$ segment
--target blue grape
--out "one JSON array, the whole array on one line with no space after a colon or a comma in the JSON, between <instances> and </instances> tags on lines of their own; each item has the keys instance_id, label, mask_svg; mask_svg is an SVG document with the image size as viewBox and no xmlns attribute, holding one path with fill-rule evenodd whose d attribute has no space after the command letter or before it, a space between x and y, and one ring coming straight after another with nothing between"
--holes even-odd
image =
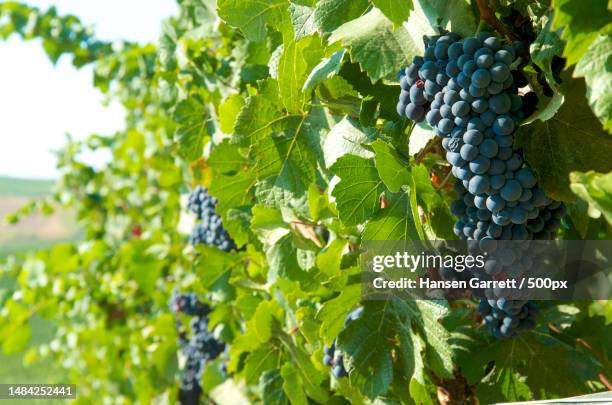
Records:
<instances>
[{"instance_id":1,"label":"blue grape","mask_svg":"<svg viewBox=\"0 0 612 405\"><path fill-rule=\"evenodd\" d=\"M520 183L516 180L510 178L502 188L500 192L501 196L507 201L517 201L522 193L522 187Z\"/></svg>"},{"instance_id":2,"label":"blue grape","mask_svg":"<svg viewBox=\"0 0 612 405\"><path fill-rule=\"evenodd\" d=\"M466 161L470 161L474 159L478 156L479 152L478 148L475 146L467 143L461 147L460 151L460 155L462 159ZM465 140L465 135L464 137L464 142Z\"/></svg>"},{"instance_id":3,"label":"blue grape","mask_svg":"<svg viewBox=\"0 0 612 405\"><path fill-rule=\"evenodd\" d=\"M511 107L511 98L505 93L495 95L489 98L489 107L494 113L499 114L505 114L509 112Z\"/></svg>"},{"instance_id":4,"label":"blue grape","mask_svg":"<svg viewBox=\"0 0 612 405\"><path fill-rule=\"evenodd\" d=\"M468 191L473 194L479 194L488 192L490 187L489 178L488 176L478 175L474 175L469 181L469 186Z\"/></svg>"},{"instance_id":5,"label":"blue grape","mask_svg":"<svg viewBox=\"0 0 612 405\"><path fill-rule=\"evenodd\" d=\"M496 156L498 152L499 148L497 143L492 139L485 139L480 145L479 147L480 153L484 156L488 158L492 158Z\"/></svg>"},{"instance_id":6,"label":"blue grape","mask_svg":"<svg viewBox=\"0 0 612 405\"><path fill-rule=\"evenodd\" d=\"M449 134L453 127L453 121L447 118L442 118L438 123L437 127L439 132L443 134Z\"/></svg>"},{"instance_id":7,"label":"blue grape","mask_svg":"<svg viewBox=\"0 0 612 405\"><path fill-rule=\"evenodd\" d=\"M463 139L465 143L475 146L479 145L483 140L484 138L483 133L477 130L467 130L463 136Z\"/></svg>"},{"instance_id":8,"label":"blue grape","mask_svg":"<svg viewBox=\"0 0 612 405\"><path fill-rule=\"evenodd\" d=\"M220 216L216 214L216 208L217 200L209 194L207 190L199 185L190 195L188 199L188 209L194 213L199 221L194 228L189 240L192 245L203 244L216 247L224 251L236 250L236 245L227 232L223 227L222 221Z\"/></svg>"},{"instance_id":9,"label":"blue grape","mask_svg":"<svg viewBox=\"0 0 612 405\"><path fill-rule=\"evenodd\" d=\"M537 182L537 179L530 168L522 168L516 172L515 178L517 179L524 188L529 189L535 186Z\"/></svg>"},{"instance_id":10,"label":"blue grape","mask_svg":"<svg viewBox=\"0 0 612 405\"><path fill-rule=\"evenodd\" d=\"M505 82L509 78L511 78L511 74L509 69L507 65L502 63L498 62L492 65L489 70L492 79L496 82L501 83Z\"/></svg>"},{"instance_id":11,"label":"blue grape","mask_svg":"<svg viewBox=\"0 0 612 405\"><path fill-rule=\"evenodd\" d=\"M425 110L424 109L421 105L417 105L413 103L411 103L407 105L405 109L405 113L406 117L414 121L418 122L422 121L423 118L425 114Z\"/></svg>"},{"instance_id":12,"label":"blue grape","mask_svg":"<svg viewBox=\"0 0 612 405\"><path fill-rule=\"evenodd\" d=\"M501 115L494 119L492 126L493 129L496 135L510 135L513 131L515 126L514 122L510 116L506 115Z\"/></svg>"},{"instance_id":13,"label":"blue grape","mask_svg":"<svg viewBox=\"0 0 612 405\"><path fill-rule=\"evenodd\" d=\"M472 172L476 174L486 174L488 171L490 167L490 159L481 155L478 156L478 157L473 160L469 163L469 167Z\"/></svg>"},{"instance_id":14,"label":"blue grape","mask_svg":"<svg viewBox=\"0 0 612 405\"><path fill-rule=\"evenodd\" d=\"M476 63L479 69L480 68L487 69L494 64L495 61L493 56L492 56L488 54L481 54L483 55L479 55L476 59Z\"/></svg>"},{"instance_id":15,"label":"blue grape","mask_svg":"<svg viewBox=\"0 0 612 405\"><path fill-rule=\"evenodd\" d=\"M470 105L465 101L461 100L456 102L452 105L452 113L457 117L463 117L469 114L470 109Z\"/></svg>"},{"instance_id":16,"label":"blue grape","mask_svg":"<svg viewBox=\"0 0 612 405\"><path fill-rule=\"evenodd\" d=\"M468 38L464 40L463 47L466 54L470 55L474 55L479 48L481 47L482 43L479 39L472 37L473 38Z\"/></svg>"},{"instance_id":17,"label":"blue grape","mask_svg":"<svg viewBox=\"0 0 612 405\"><path fill-rule=\"evenodd\" d=\"M513 54L512 54L506 49L501 49L496 52L494 56L496 61L499 62L509 65L513 62Z\"/></svg>"}]
</instances>

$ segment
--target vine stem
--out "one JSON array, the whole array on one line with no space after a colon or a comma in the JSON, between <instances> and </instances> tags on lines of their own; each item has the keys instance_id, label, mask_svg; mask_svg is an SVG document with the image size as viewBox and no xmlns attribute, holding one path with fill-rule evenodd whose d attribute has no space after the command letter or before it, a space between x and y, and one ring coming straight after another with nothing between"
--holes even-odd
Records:
<instances>
[{"instance_id":1,"label":"vine stem","mask_svg":"<svg viewBox=\"0 0 612 405\"><path fill-rule=\"evenodd\" d=\"M515 40L519 40L519 37L513 32L506 27L496 16L493 10L489 7L488 0L476 0L477 5L480 13L481 19L485 21L499 32L504 35L510 39Z\"/></svg>"}]
</instances>

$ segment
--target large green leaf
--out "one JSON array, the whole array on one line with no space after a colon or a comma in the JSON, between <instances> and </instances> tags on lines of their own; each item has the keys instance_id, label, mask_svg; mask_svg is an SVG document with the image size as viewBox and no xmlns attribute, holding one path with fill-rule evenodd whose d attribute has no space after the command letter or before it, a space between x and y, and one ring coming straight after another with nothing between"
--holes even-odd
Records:
<instances>
[{"instance_id":1,"label":"large green leaf","mask_svg":"<svg viewBox=\"0 0 612 405\"><path fill-rule=\"evenodd\" d=\"M390 145L381 140L377 140L371 144L375 152L375 164L380 177L391 192L399 192L401 187L404 185L409 185L411 180L411 176L408 169L408 165Z\"/></svg>"},{"instance_id":2,"label":"large green leaf","mask_svg":"<svg viewBox=\"0 0 612 405\"><path fill-rule=\"evenodd\" d=\"M349 154L365 158L370 158L375 155L362 145L370 143L370 138L360 127L357 122L349 118L344 118L333 127L328 134L323 145L323 151L326 168L330 168L342 156Z\"/></svg>"},{"instance_id":3,"label":"large green leaf","mask_svg":"<svg viewBox=\"0 0 612 405\"><path fill-rule=\"evenodd\" d=\"M244 372L247 383L252 384L256 383L264 372L277 369L279 361L280 352L279 351L269 347L263 347L251 353L246 359Z\"/></svg>"},{"instance_id":4,"label":"large green leaf","mask_svg":"<svg viewBox=\"0 0 612 405\"><path fill-rule=\"evenodd\" d=\"M303 85L303 91L314 87L338 73L340 69L345 52L345 50L341 49L329 57L324 59L312 69Z\"/></svg>"},{"instance_id":5,"label":"large green leaf","mask_svg":"<svg viewBox=\"0 0 612 405\"><path fill-rule=\"evenodd\" d=\"M402 68L408 65L414 56L420 53L418 45L408 33L404 27L393 28L393 23L379 10L375 8L364 15L342 25L333 32L329 39L330 44L339 40L343 45L350 47L351 60L359 63L361 69L365 71L373 82L395 74Z\"/></svg>"},{"instance_id":6,"label":"large green leaf","mask_svg":"<svg viewBox=\"0 0 612 405\"><path fill-rule=\"evenodd\" d=\"M219 16L229 24L240 29L250 41L260 42L266 39L266 25L269 25L282 31L284 25L290 25L289 21L288 8L289 3L285 0L217 0L217 8Z\"/></svg>"},{"instance_id":7,"label":"large green leaf","mask_svg":"<svg viewBox=\"0 0 612 405\"><path fill-rule=\"evenodd\" d=\"M256 181L255 173L251 170L240 171L233 175L218 175L214 177L209 189L210 194L217 198L218 202L216 209L218 213L223 215L228 209L250 204L253 198Z\"/></svg>"},{"instance_id":8,"label":"large green leaf","mask_svg":"<svg viewBox=\"0 0 612 405\"><path fill-rule=\"evenodd\" d=\"M387 207L379 211L370 219L366 225L362 236L363 240L387 240L391 241L402 240L421 240L410 205L410 196L411 190L408 190L387 196Z\"/></svg>"},{"instance_id":9,"label":"large green leaf","mask_svg":"<svg viewBox=\"0 0 612 405\"><path fill-rule=\"evenodd\" d=\"M579 61L574 72L574 76L579 77L584 77L587 85L587 95L590 104L595 114L600 120L608 131L612 133L612 35L598 36L591 45L586 53Z\"/></svg>"},{"instance_id":10,"label":"large green leaf","mask_svg":"<svg viewBox=\"0 0 612 405\"><path fill-rule=\"evenodd\" d=\"M317 319L321 320L321 325L320 332L326 342L330 344L342 330L346 317L351 310L359 304L361 296L361 288L360 284L355 284L345 287L338 296L330 300L326 301L317 314Z\"/></svg>"},{"instance_id":11,"label":"large green leaf","mask_svg":"<svg viewBox=\"0 0 612 405\"><path fill-rule=\"evenodd\" d=\"M539 397L560 396L570 396L582 394L587 390L587 381L596 380L599 372L600 364L589 355L570 346L552 337L535 332L529 332L515 338L492 342L474 342L475 346L469 348L469 351L461 352L459 360L462 365L462 371L470 383L478 382L484 375L486 367L495 364L495 379L500 381L507 380L507 389L512 390L510 376L504 377L504 373L517 373L527 378L527 382L532 391ZM550 377L555 379L555 384L550 384ZM525 390L519 387L515 388L519 390Z\"/></svg>"},{"instance_id":12,"label":"large green leaf","mask_svg":"<svg viewBox=\"0 0 612 405\"><path fill-rule=\"evenodd\" d=\"M406 21L413 7L412 4L412 0L372 0L373 5L381 10L389 20L390 20L397 26L401 25L405 21Z\"/></svg>"},{"instance_id":13,"label":"large green leaf","mask_svg":"<svg viewBox=\"0 0 612 405\"><path fill-rule=\"evenodd\" d=\"M469 1L465 0L414 0L414 11L408 24L414 24L413 17L423 14L429 23L428 29L432 29L429 27L441 27L454 32L463 36L468 36L473 35L476 31L477 25L477 21L473 13ZM421 36L430 33L421 31Z\"/></svg>"},{"instance_id":14,"label":"large green leaf","mask_svg":"<svg viewBox=\"0 0 612 405\"><path fill-rule=\"evenodd\" d=\"M263 403L273 405L284 405L289 403L286 395L283 389L283 378L281 377L280 370L275 369L264 372L260 377L259 384L262 394Z\"/></svg>"},{"instance_id":15,"label":"large green leaf","mask_svg":"<svg viewBox=\"0 0 612 405\"><path fill-rule=\"evenodd\" d=\"M340 182L334 187L332 194L336 199L336 203L341 220L348 225L355 225L365 222L373 213L379 209L379 200L384 188L383 183L379 176L373 161L352 155L345 155L337 160L331 169L340 178Z\"/></svg>"},{"instance_id":16,"label":"large green leaf","mask_svg":"<svg viewBox=\"0 0 612 405\"><path fill-rule=\"evenodd\" d=\"M563 28L562 37L566 43L563 54L567 59L568 67L578 62L587 51L600 32L607 33L612 25L612 13L607 6L607 0L590 0L587 7L583 0L553 0L554 14L553 29Z\"/></svg>"},{"instance_id":17,"label":"large green leaf","mask_svg":"<svg viewBox=\"0 0 612 405\"><path fill-rule=\"evenodd\" d=\"M585 98L585 85L583 80L564 77L564 84L561 89L565 96L565 103L552 118L544 122L539 120L519 128L515 146L522 147L527 161L537 172L540 181L540 185L549 196L559 200L570 201L575 198L569 187L569 176L571 171L586 171L593 170L606 173L612 170L612 140L602 127L600 122L594 115Z\"/></svg>"},{"instance_id":18,"label":"large green leaf","mask_svg":"<svg viewBox=\"0 0 612 405\"><path fill-rule=\"evenodd\" d=\"M388 341L394 338L401 321L391 302L368 302L364 307L363 314L359 319L349 322L345 330L338 337L337 346L346 356L351 384L360 386L365 395L372 398L386 393L393 379L393 371L392 348Z\"/></svg>"},{"instance_id":19,"label":"large green leaf","mask_svg":"<svg viewBox=\"0 0 612 405\"><path fill-rule=\"evenodd\" d=\"M289 6L289 11L294 32L294 37L295 41L299 41L302 38L313 34L317 32L317 27L315 21L315 8L292 3Z\"/></svg>"},{"instance_id":20,"label":"large green leaf","mask_svg":"<svg viewBox=\"0 0 612 405\"><path fill-rule=\"evenodd\" d=\"M571 173L570 178L571 183L570 188L577 196L589 204L589 214L596 218L603 214L607 221L612 225L612 173L601 174L592 171L587 173L575 172Z\"/></svg>"},{"instance_id":21,"label":"large green leaf","mask_svg":"<svg viewBox=\"0 0 612 405\"><path fill-rule=\"evenodd\" d=\"M247 146L269 136L283 121L292 117L285 114L282 110L282 104L280 99L278 83L274 80L269 80L260 85L260 90L258 94L248 97L244 105L238 114L235 123L233 141L243 146Z\"/></svg>"},{"instance_id":22,"label":"large green leaf","mask_svg":"<svg viewBox=\"0 0 612 405\"><path fill-rule=\"evenodd\" d=\"M498 373L494 373L477 385L477 395L480 400L489 403L493 403L501 401L515 402L520 401L527 401L533 399L533 395L527 383L526 378L522 376L514 370L508 368L504 368Z\"/></svg>"},{"instance_id":23,"label":"large green leaf","mask_svg":"<svg viewBox=\"0 0 612 405\"><path fill-rule=\"evenodd\" d=\"M296 368L292 363L289 362L284 364L281 370L281 375L283 379L283 388L292 405L308 405L308 401L306 397L300 376Z\"/></svg>"},{"instance_id":24,"label":"large green leaf","mask_svg":"<svg viewBox=\"0 0 612 405\"><path fill-rule=\"evenodd\" d=\"M195 97L190 97L180 102L176 107L174 111L173 118L178 124L175 135L178 141L179 153L186 159L192 161L197 159L202 156L205 139L206 136L212 133L209 127L210 122L207 111L199 98Z\"/></svg>"},{"instance_id":25,"label":"large green leaf","mask_svg":"<svg viewBox=\"0 0 612 405\"><path fill-rule=\"evenodd\" d=\"M315 13L315 22L318 28L321 33L330 33L338 27L346 22L354 19L360 16L366 11L369 6L369 2L366 0L321 0L317 2Z\"/></svg>"},{"instance_id":26,"label":"large green leaf","mask_svg":"<svg viewBox=\"0 0 612 405\"><path fill-rule=\"evenodd\" d=\"M557 31L551 29L552 19L546 17L544 18L545 24L534 41L530 46L530 52L531 60L535 63L547 74L548 82L554 85L555 81L552 73L551 64L553 57L560 55L564 45Z\"/></svg>"},{"instance_id":27,"label":"large green leaf","mask_svg":"<svg viewBox=\"0 0 612 405\"><path fill-rule=\"evenodd\" d=\"M278 70L278 77L279 93L283 104L286 110L290 113L298 113L303 110L303 106L310 92L302 93L302 87L306 80L308 73L321 59L324 55L322 46L318 37L309 37L301 39L297 42L292 41L285 44L283 52L279 61Z\"/></svg>"}]
</instances>

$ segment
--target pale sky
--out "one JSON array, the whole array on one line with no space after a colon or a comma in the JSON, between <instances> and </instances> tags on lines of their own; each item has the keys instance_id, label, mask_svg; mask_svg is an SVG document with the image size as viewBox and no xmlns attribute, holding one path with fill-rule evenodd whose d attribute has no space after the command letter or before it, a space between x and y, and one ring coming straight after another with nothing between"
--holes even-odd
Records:
<instances>
[{"instance_id":1,"label":"pale sky","mask_svg":"<svg viewBox=\"0 0 612 405\"><path fill-rule=\"evenodd\" d=\"M76 71L67 57L62 57L54 67L46 56L39 41L22 42L15 36L8 41L0 41L0 176L7 176L31 178L53 178L58 176L55 157L50 151L63 147L67 132L77 139L83 139L92 134L110 134L122 128L124 115L123 107L116 103L109 106L102 106L103 96L92 85L92 69L88 67ZM105 40L127 40L143 42L157 42L163 19L176 13L178 8L174 0L31 0L26 3L45 9L54 4L60 14L70 13L78 16L84 24L94 26L96 37ZM103 157L90 156L92 160L99 163Z\"/></svg>"}]
</instances>

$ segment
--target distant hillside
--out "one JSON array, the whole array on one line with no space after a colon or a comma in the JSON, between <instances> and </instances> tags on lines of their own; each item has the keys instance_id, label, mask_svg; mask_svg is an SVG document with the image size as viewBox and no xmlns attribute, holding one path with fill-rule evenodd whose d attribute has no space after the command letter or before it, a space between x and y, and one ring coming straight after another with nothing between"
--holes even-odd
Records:
<instances>
[{"instance_id":1,"label":"distant hillside","mask_svg":"<svg viewBox=\"0 0 612 405\"><path fill-rule=\"evenodd\" d=\"M24 179L0 176L0 196L25 197L34 197L43 196L49 194L51 191L55 182L54 180L46 180Z\"/></svg>"},{"instance_id":2,"label":"distant hillside","mask_svg":"<svg viewBox=\"0 0 612 405\"><path fill-rule=\"evenodd\" d=\"M54 184L54 180L37 180L0 177L0 261L8 254L47 247L57 242L77 240L80 236L73 212L60 210L49 216L45 216L38 214L27 217L15 225L9 225L4 222L5 216L16 211L21 207L25 205L32 199L42 198L50 193Z\"/></svg>"}]
</instances>

